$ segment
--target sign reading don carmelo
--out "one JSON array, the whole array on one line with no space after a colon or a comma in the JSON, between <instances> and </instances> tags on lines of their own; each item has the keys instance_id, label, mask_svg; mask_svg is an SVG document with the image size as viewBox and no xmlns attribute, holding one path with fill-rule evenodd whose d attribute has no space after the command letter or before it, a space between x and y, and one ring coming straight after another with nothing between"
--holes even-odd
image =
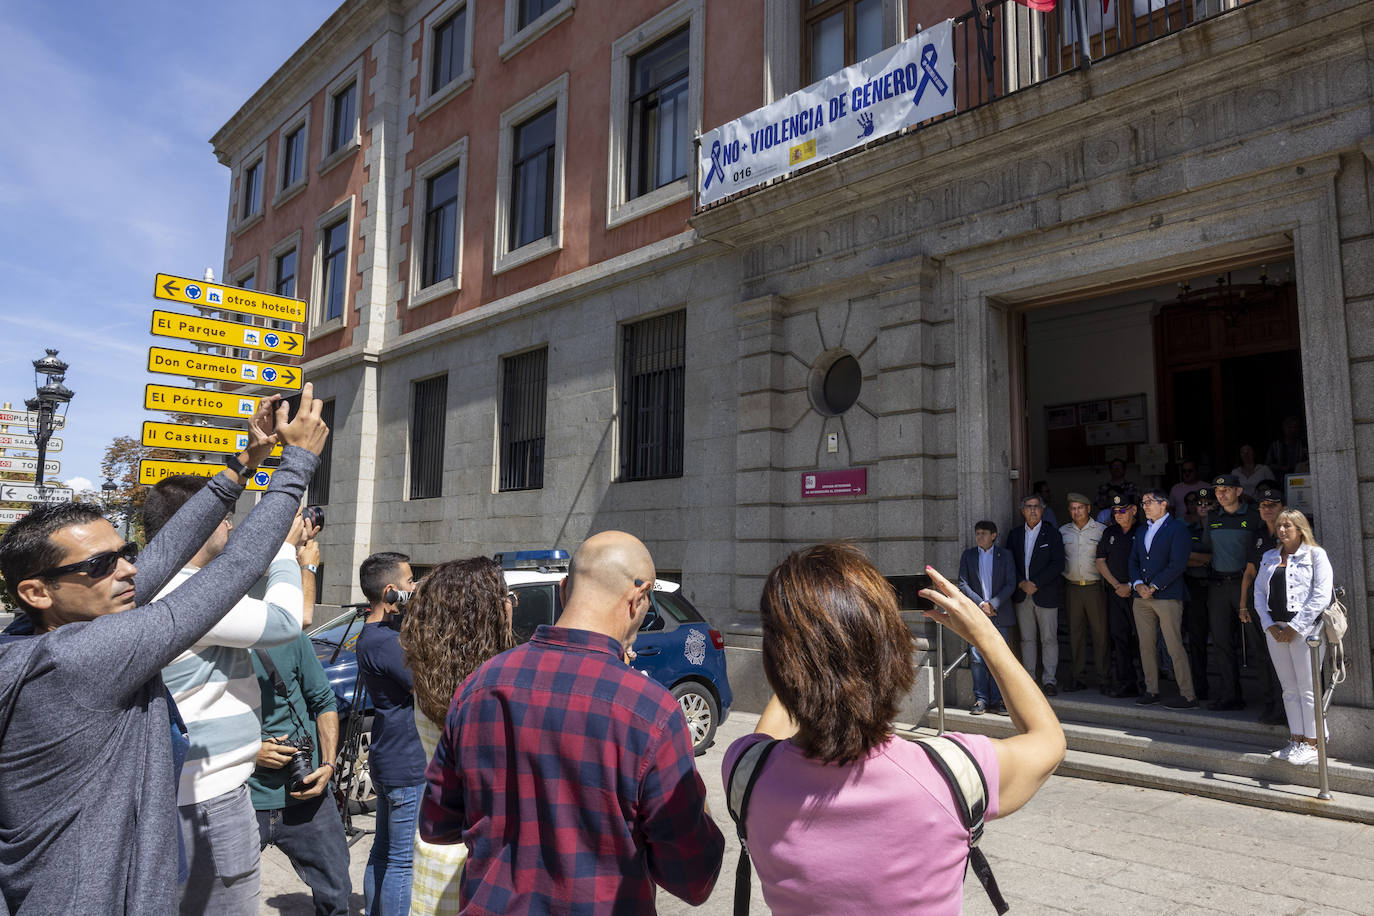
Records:
<instances>
[{"instance_id":1,"label":"sign reading don carmelo","mask_svg":"<svg viewBox=\"0 0 1374 916\"><path fill-rule=\"evenodd\" d=\"M705 205L926 120L954 110L952 20L948 20L762 108L704 134L700 139L698 173L699 206Z\"/></svg>"}]
</instances>

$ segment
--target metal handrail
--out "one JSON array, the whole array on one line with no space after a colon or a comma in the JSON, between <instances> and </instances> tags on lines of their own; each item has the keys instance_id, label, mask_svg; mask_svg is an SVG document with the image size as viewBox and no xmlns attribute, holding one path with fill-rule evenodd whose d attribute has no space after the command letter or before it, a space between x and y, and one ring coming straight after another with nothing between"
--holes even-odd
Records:
<instances>
[{"instance_id":1,"label":"metal handrail","mask_svg":"<svg viewBox=\"0 0 1374 916\"><path fill-rule=\"evenodd\" d=\"M1314 716L1318 756L1319 784L1317 798L1330 801L1332 797L1329 786L1325 720L1326 712L1338 683L1333 676L1329 689L1322 691L1322 670L1321 647L1325 639L1325 626L1319 626L1317 633L1305 640L1310 650L1314 700ZM1344 587L1335 587L1332 598L1338 601L1344 598L1346 594Z\"/></svg>"},{"instance_id":2,"label":"metal handrail","mask_svg":"<svg viewBox=\"0 0 1374 916\"><path fill-rule=\"evenodd\" d=\"M945 681L963 662L970 655L967 648L947 667L944 666L944 627L936 623L936 645L935 650L940 676L936 678L937 734L941 735L945 734Z\"/></svg>"}]
</instances>

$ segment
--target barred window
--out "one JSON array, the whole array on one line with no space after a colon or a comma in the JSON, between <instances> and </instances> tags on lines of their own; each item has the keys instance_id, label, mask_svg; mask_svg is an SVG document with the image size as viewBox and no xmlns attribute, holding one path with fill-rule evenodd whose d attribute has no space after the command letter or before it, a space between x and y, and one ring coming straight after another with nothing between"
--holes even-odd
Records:
<instances>
[{"instance_id":1,"label":"barred window","mask_svg":"<svg viewBox=\"0 0 1374 916\"><path fill-rule=\"evenodd\" d=\"M332 466L332 444L334 440L335 400L331 399L324 401L321 410L321 419L332 434L327 438L308 488L307 503L311 505L325 505L329 504L330 481Z\"/></svg>"},{"instance_id":2,"label":"barred window","mask_svg":"<svg viewBox=\"0 0 1374 916\"><path fill-rule=\"evenodd\" d=\"M547 347L503 359L503 383L500 425L500 456L499 489L503 491L541 488L543 484L547 379Z\"/></svg>"},{"instance_id":3,"label":"barred window","mask_svg":"<svg viewBox=\"0 0 1374 916\"><path fill-rule=\"evenodd\" d=\"M447 374L413 383L410 441L410 499L434 498L442 495L443 455L445 433Z\"/></svg>"},{"instance_id":4,"label":"barred window","mask_svg":"<svg viewBox=\"0 0 1374 916\"><path fill-rule=\"evenodd\" d=\"M621 480L634 480L681 476L683 470L686 310L679 311L624 326L622 330L622 356L620 444Z\"/></svg>"}]
</instances>

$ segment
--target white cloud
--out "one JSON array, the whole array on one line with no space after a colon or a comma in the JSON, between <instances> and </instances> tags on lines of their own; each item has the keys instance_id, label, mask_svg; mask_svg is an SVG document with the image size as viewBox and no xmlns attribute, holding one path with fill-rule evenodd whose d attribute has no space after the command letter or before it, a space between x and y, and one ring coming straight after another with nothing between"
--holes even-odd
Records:
<instances>
[{"instance_id":1,"label":"white cloud","mask_svg":"<svg viewBox=\"0 0 1374 916\"><path fill-rule=\"evenodd\" d=\"M66 485L79 493L83 492L92 491L96 489L90 480L84 477L78 476L66 479Z\"/></svg>"}]
</instances>

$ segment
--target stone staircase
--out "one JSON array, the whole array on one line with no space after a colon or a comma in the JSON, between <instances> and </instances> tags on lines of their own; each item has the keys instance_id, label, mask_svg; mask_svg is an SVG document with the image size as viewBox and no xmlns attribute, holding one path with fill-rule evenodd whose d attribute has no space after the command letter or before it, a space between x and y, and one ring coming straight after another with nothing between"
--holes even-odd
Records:
<instances>
[{"instance_id":1,"label":"stone staircase","mask_svg":"<svg viewBox=\"0 0 1374 916\"><path fill-rule=\"evenodd\" d=\"M1329 800L1318 799L1319 776L1316 764L1300 767L1272 759L1268 753L1286 742L1285 729L1259 725L1248 712L1177 711L1136 705L1130 700L1111 700L1091 690L1050 699L1064 729L1069 750L1057 774L1163 789L1281 810L1374 824L1374 767L1331 757L1328 762ZM1015 733L1009 717L996 715L970 716L965 708L946 708L945 729L1003 738ZM906 735L934 733L936 714L932 709L919 727L905 727Z\"/></svg>"}]
</instances>

